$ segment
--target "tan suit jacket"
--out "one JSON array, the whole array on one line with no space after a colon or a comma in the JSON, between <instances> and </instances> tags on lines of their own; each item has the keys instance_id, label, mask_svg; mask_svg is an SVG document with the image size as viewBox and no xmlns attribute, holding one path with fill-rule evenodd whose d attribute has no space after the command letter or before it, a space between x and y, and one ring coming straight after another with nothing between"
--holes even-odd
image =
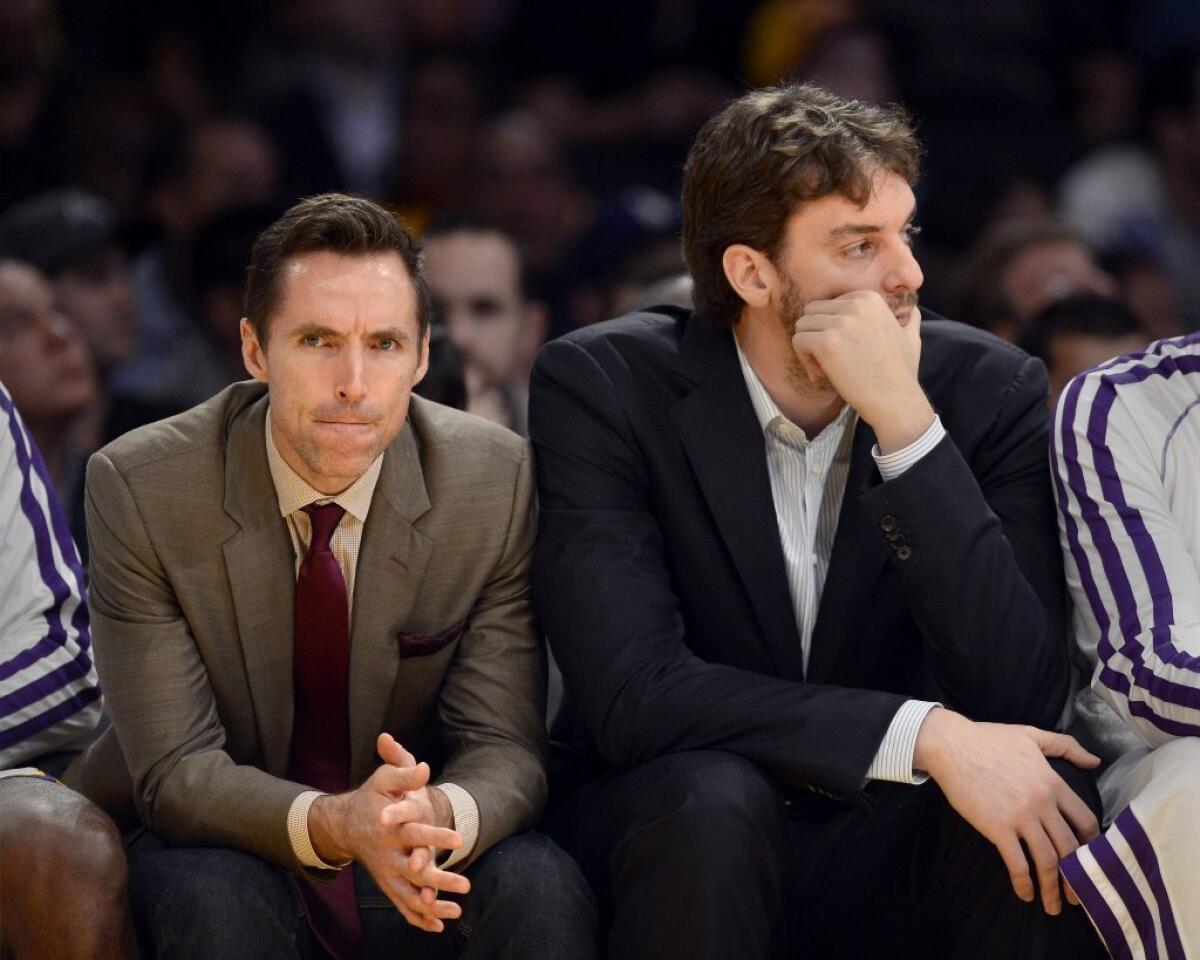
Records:
<instances>
[{"instance_id":1,"label":"tan suit jacket","mask_svg":"<svg viewBox=\"0 0 1200 960\"><path fill-rule=\"evenodd\" d=\"M132 778L134 802L143 822L170 844L235 846L300 872L285 826L290 804L306 786L285 779L293 712L292 674L294 554L270 476L264 443L265 387L242 382L178 417L136 430L105 447L89 461L86 505L92 560L90 598L96 658L114 728L93 748L97 757L115 757L114 730ZM480 808L480 832L473 856L535 821L544 805L544 651L535 629L529 594L529 562L536 524L530 457L524 440L486 422L414 396L408 423L386 452L363 533L352 606L350 708L352 784L365 780L376 767L375 737L385 730L433 767L435 779L453 782L470 792Z\"/></svg>"}]
</instances>

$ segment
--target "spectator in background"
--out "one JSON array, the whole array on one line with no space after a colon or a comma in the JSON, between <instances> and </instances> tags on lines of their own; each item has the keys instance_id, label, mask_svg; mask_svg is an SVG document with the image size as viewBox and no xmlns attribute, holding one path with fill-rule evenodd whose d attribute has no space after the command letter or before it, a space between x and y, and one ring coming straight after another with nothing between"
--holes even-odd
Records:
<instances>
[{"instance_id":1,"label":"spectator in background","mask_svg":"<svg viewBox=\"0 0 1200 960\"><path fill-rule=\"evenodd\" d=\"M76 957L85 960L132 960L135 954L126 901L126 865L119 834L111 821L91 803L56 780L100 723L101 697L91 650L83 571L62 516L47 469L5 385L0 382L0 665L0 787L0 954L20 960ZM12 268L0 264L0 357L14 341L9 325L21 304L14 302Z\"/></svg>"},{"instance_id":2,"label":"spectator in background","mask_svg":"<svg viewBox=\"0 0 1200 960\"><path fill-rule=\"evenodd\" d=\"M1200 40L1173 47L1151 65L1144 80L1141 113L1144 119L1147 148L1125 144L1091 154L1069 171L1061 185L1061 209L1064 217L1098 250L1105 253L1142 255L1158 265L1171 279L1189 330L1200 326L1200 210Z\"/></svg>"},{"instance_id":3,"label":"spectator in background","mask_svg":"<svg viewBox=\"0 0 1200 960\"><path fill-rule=\"evenodd\" d=\"M1038 312L1056 300L1076 292L1088 292L1111 297L1117 292L1116 281L1100 268L1088 247L1071 228L1052 220L1036 219L1012 219L1000 222L983 234L969 253L960 275L957 313L964 321L988 330L1014 343L1025 324Z\"/></svg>"},{"instance_id":4,"label":"spectator in background","mask_svg":"<svg viewBox=\"0 0 1200 960\"><path fill-rule=\"evenodd\" d=\"M239 207L220 214L202 225L189 245L191 289L188 303L195 326L203 331L222 366L226 383L244 379L246 372L242 355L239 328L240 318L245 315L244 292L247 266L254 240L276 217L272 207Z\"/></svg>"},{"instance_id":5,"label":"spectator in background","mask_svg":"<svg viewBox=\"0 0 1200 960\"><path fill-rule=\"evenodd\" d=\"M405 95L405 136L401 146L396 183L397 207L403 221L416 233L423 233L438 216L449 211L463 209L471 199L474 177L478 171L477 151L480 131L485 125L484 111L486 102L484 83L477 69L463 55L435 54L413 65Z\"/></svg>"},{"instance_id":6,"label":"spectator in background","mask_svg":"<svg viewBox=\"0 0 1200 960\"><path fill-rule=\"evenodd\" d=\"M483 136L475 206L488 221L494 223L515 241L521 252L530 289L550 307L554 333L560 333L571 328L566 281L574 254L597 217L597 201L576 184L559 142L547 127L531 113L511 112L496 118Z\"/></svg>"},{"instance_id":7,"label":"spectator in background","mask_svg":"<svg viewBox=\"0 0 1200 960\"><path fill-rule=\"evenodd\" d=\"M1055 408L1060 394L1072 378L1113 358L1142 349L1150 339L1133 312L1121 301L1092 294L1075 294L1055 302L1036 315L1022 330L1018 343L1020 347L1046 364L1049 377L1048 403L1052 412Z\"/></svg>"},{"instance_id":8,"label":"spectator in background","mask_svg":"<svg viewBox=\"0 0 1200 960\"><path fill-rule=\"evenodd\" d=\"M44 459L47 478L61 501L76 500L83 480L84 461L89 450L81 450L74 436L79 418L98 403L98 386L95 370L84 340L72 323L56 308L51 286L36 267L14 260L0 260L0 380L4 381Z\"/></svg>"},{"instance_id":9,"label":"spectator in background","mask_svg":"<svg viewBox=\"0 0 1200 960\"><path fill-rule=\"evenodd\" d=\"M218 215L237 208L267 204L275 199L278 183L276 149L263 129L252 121L234 116L214 116L197 120L167 137L159 146L147 191L146 208L152 220L162 231L162 239L134 260L133 281L139 305L139 335L135 359L115 374L113 389L149 401L185 407L207 398L228 383L228 368L191 315L190 245L202 227Z\"/></svg>"},{"instance_id":10,"label":"spectator in background","mask_svg":"<svg viewBox=\"0 0 1200 960\"><path fill-rule=\"evenodd\" d=\"M425 268L437 322L444 326L463 363L468 411L496 419L494 393L502 398L501 422L523 436L527 433L529 377L535 355L546 337L547 315L544 305L528 297L520 252L512 238L499 229L475 221L449 222L431 229L424 239Z\"/></svg>"},{"instance_id":11,"label":"spectator in background","mask_svg":"<svg viewBox=\"0 0 1200 960\"><path fill-rule=\"evenodd\" d=\"M37 267L51 282L57 307L75 323L87 344L99 369L105 373L132 356L136 340L136 314L125 251L118 241L116 216L101 198L79 190L63 189L44 193L11 207L0 220L0 256L23 260Z\"/></svg>"}]
</instances>

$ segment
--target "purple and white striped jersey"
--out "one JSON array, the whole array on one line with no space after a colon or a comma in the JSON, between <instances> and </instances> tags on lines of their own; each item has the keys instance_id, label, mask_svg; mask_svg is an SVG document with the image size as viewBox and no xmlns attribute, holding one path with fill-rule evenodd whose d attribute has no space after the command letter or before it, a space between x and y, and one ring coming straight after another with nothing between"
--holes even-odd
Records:
<instances>
[{"instance_id":1,"label":"purple and white striped jersey","mask_svg":"<svg viewBox=\"0 0 1200 960\"><path fill-rule=\"evenodd\" d=\"M1154 343L1143 352L1119 358L1072 380L1059 402L1052 439L1052 458L1068 584L1073 596L1075 640L1094 665L1092 686L1148 745L1159 746L1177 737L1200 735L1200 333Z\"/></svg>"},{"instance_id":2,"label":"purple and white striped jersey","mask_svg":"<svg viewBox=\"0 0 1200 960\"><path fill-rule=\"evenodd\" d=\"M7 391L0 383L0 769L16 765L45 752L62 748L96 728L101 712L100 690L92 656L84 578L77 552L44 465Z\"/></svg>"}]
</instances>

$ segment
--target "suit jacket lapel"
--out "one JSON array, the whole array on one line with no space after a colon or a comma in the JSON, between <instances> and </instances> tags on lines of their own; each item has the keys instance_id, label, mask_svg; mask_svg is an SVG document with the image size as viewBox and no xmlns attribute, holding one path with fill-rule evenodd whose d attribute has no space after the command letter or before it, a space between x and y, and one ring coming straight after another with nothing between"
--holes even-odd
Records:
<instances>
[{"instance_id":1,"label":"suit jacket lapel","mask_svg":"<svg viewBox=\"0 0 1200 960\"><path fill-rule=\"evenodd\" d=\"M673 407L671 416L721 534L748 595L763 636L781 677L799 680L804 676L802 653L789 590L766 459L765 442L738 363L732 333L694 317L688 324L680 349L678 371L697 385Z\"/></svg>"},{"instance_id":2,"label":"suit jacket lapel","mask_svg":"<svg viewBox=\"0 0 1200 960\"><path fill-rule=\"evenodd\" d=\"M410 419L386 453L366 522L356 570L352 616L349 700L352 785L366 778L378 763L374 744L383 727L400 664L397 636L412 610L434 543L415 528L414 522L431 508L421 468L418 442Z\"/></svg>"},{"instance_id":3,"label":"suit jacket lapel","mask_svg":"<svg viewBox=\"0 0 1200 960\"><path fill-rule=\"evenodd\" d=\"M855 631L865 600L888 556L888 548L858 500L860 493L870 479L875 466L870 452L876 441L875 433L865 422L858 420L852 448L850 469L839 515L832 553L812 638L807 677L813 683L825 683L848 637Z\"/></svg>"},{"instance_id":4,"label":"suit jacket lapel","mask_svg":"<svg viewBox=\"0 0 1200 960\"><path fill-rule=\"evenodd\" d=\"M264 426L267 404L264 397L233 422L227 440L225 474L225 510L241 528L222 546L259 738L266 771L277 776L285 776L293 713L292 636L295 573L293 549L285 521L280 512L266 457Z\"/></svg>"}]
</instances>

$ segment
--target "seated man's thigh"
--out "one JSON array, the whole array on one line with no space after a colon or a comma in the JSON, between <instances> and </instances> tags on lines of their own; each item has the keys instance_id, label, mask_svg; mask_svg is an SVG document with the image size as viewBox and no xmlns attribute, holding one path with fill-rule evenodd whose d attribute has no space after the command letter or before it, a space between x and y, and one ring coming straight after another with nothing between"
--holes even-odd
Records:
<instances>
[{"instance_id":1,"label":"seated man's thigh","mask_svg":"<svg viewBox=\"0 0 1200 960\"><path fill-rule=\"evenodd\" d=\"M594 901L577 864L553 841L541 833L529 832L511 836L482 854L464 871L473 886L466 896L445 896L460 903L464 912L458 920L446 923L446 932L437 936L411 927L364 870L356 873L358 901L364 929L365 960L387 960L398 955L423 960L459 957L585 960L596 955L596 911Z\"/></svg>"},{"instance_id":2,"label":"seated man's thigh","mask_svg":"<svg viewBox=\"0 0 1200 960\"><path fill-rule=\"evenodd\" d=\"M18 956L75 956L118 957L133 956L126 899L126 863L119 834L109 818L85 798L61 784L44 778L23 776L0 779L0 902L3 906L2 947ZM87 910L75 909L77 904L87 904Z\"/></svg>"},{"instance_id":3,"label":"seated man's thigh","mask_svg":"<svg viewBox=\"0 0 1200 960\"><path fill-rule=\"evenodd\" d=\"M747 956L765 953L770 924L778 905L783 804L780 792L761 766L725 751L688 751L661 756L631 769L606 773L566 798L548 819L553 833L580 862L600 904L602 927L608 930L609 955L702 958L729 948Z\"/></svg>"},{"instance_id":4,"label":"seated man's thigh","mask_svg":"<svg viewBox=\"0 0 1200 960\"><path fill-rule=\"evenodd\" d=\"M231 848L209 847L167 847L148 831L129 844L129 900L139 938L147 955L161 959L221 957L225 960L238 960L267 956L284 958L297 956L296 935L302 923L298 896L288 875L280 868L252 854Z\"/></svg>"}]
</instances>

